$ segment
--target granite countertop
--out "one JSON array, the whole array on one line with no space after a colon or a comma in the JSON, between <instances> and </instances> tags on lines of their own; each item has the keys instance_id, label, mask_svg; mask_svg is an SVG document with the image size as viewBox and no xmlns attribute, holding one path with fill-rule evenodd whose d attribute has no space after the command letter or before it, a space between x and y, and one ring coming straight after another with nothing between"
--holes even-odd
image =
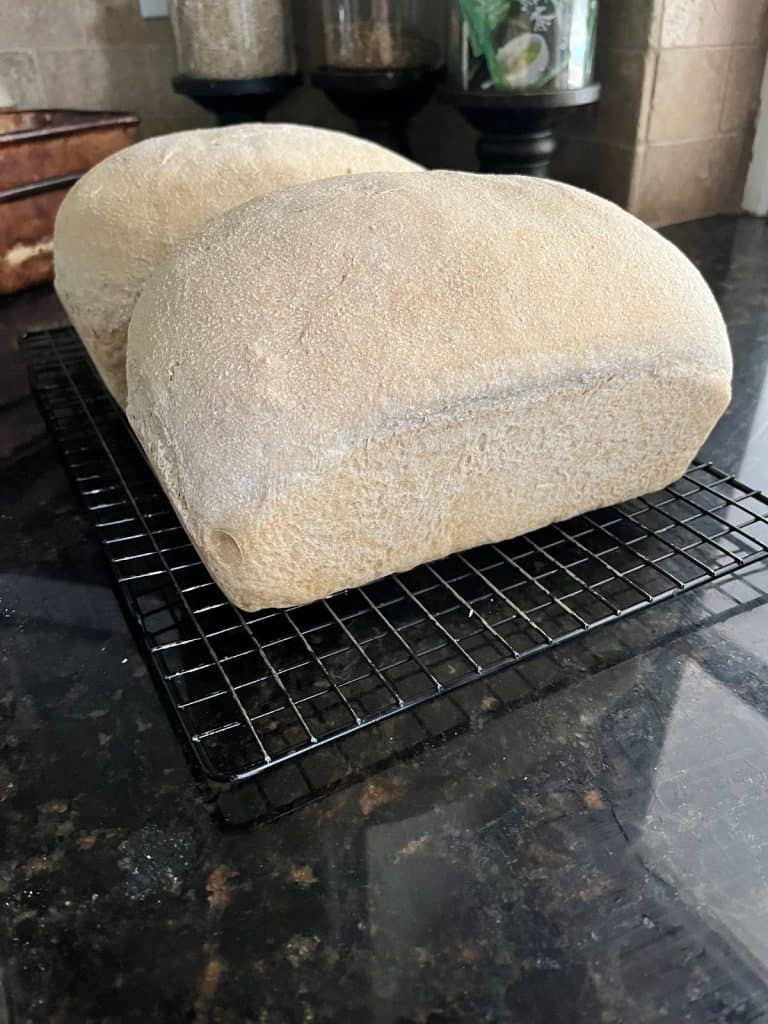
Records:
<instances>
[{"instance_id":1,"label":"granite countertop","mask_svg":"<svg viewBox=\"0 0 768 1024\"><path fill-rule=\"evenodd\" d=\"M364 1021L374 1024L524 1023L768 1022L768 567L689 593L357 737L343 749L344 770L324 783L294 765L235 791L207 786L191 770L114 597L105 565L30 398L14 339L21 330L62 321L50 289L38 289L0 305L0 985L0 1023L203 1021L270 1024ZM703 268L730 323L736 364L734 401L703 454L756 487L768 488L768 226L765 221L723 216L666 232Z\"/></svg>"}]
</instances>

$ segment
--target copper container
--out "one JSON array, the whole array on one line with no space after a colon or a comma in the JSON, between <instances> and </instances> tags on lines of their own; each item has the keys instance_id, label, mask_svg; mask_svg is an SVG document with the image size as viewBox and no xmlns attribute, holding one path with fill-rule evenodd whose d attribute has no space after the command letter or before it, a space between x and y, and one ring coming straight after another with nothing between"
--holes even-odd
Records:
<instances>
[{"instance_id":1,"label":"copper container","mask_svg":"<svg viewBox=\"0 0 768 1024\"><path fill-rule=\"evenodd\" d=\"M7 294L51 279L53 267L52 246L53 228L56 212L68 189L84 172L104 158L134 141L138 122L135 114L58 110L22 110L18 111L0 111L0 294Z\"/></svg>"}]
</instances>

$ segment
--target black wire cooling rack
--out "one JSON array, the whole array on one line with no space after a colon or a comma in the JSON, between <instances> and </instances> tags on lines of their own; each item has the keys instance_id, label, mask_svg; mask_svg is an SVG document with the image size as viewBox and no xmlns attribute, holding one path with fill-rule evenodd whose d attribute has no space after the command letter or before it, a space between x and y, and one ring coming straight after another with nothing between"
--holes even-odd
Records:
<instances>
[{"instance_id":1,"label":"black wire cooling rack","mask_svg":"<svg viewBox=\"0 0 768 1024\"><path fill-rule=\"evenodd\" d=\"M73 329L66 328L27 335L21 342L34 391L76 489L87 508L113 570L118 589L149 660L206 775L231 782L251 777L594 629L768 557L768 498L710 465L695 464L680 481L661 492L582 516L513 540L468 551L302 607L245 614L233 606L217 588L180 525L124 417L107 392Z\"/></svg>"}]
</instances>

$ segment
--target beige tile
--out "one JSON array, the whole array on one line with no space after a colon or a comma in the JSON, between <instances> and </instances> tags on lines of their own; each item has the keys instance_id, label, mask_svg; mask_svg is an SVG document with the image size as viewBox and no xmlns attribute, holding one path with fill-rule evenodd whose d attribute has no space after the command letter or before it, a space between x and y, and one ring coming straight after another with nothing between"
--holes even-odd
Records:
<instances>
[{"instance_id":1,"label":"beige tile","mask_svg":"<svg viewBox=\"0 0 768 1024\"><path fill-rule=\"evenodd\" d=\"M632 213L639 216L639 209L645 159L647 148L647 144L641 143L635 147L633 163L629 182L628 199L626 206L627 210Z\"/></svg>"},{"instance_id":2,"label":"beige tile","mask_svg":"<svg viewBox=\"0 0 768 1024\"><path fill-rule=\"evenodd\" d=\"M45 100L41 81L33 53L29 52L12 51L8 52L0 52L0 107L7 101L18 108L45 106Z\"/></svg>"},{"instance_id":3,"label":"beige tile","mask_svg":"<svg viewBox=\"0 0 768 1024\"><path fill-rule=\"evenodd\" d=\"M597 106L596 134L601 140L617 143L632 143L636 140L640 126L644 95L644 82L648 67L647 55L639 51L607 50L600 54L599 76L603 86L602 96Z\"/></svg>"},{"instance_id":4,"label":"beige tile","mask_svg":"<svg viewBox=\"0 0 768 1024\"><path fill-rule=\"evenodd\" d=\"M147 46L143 48L146 68L145 76L139 87L140 103L154 114L165 117L177 117L181 121L189 121L191 110L201 110L193 101L173 91L171 80L177 69L175 50L167 46Z\"/></svg>"},{"instance_id":5,"label":"beige tile","mask_svg":"<svg viewBox=\"0 0 768 1024\"><path fill-rule=\"evenodd\" d=\"M620 146L594 140L561 137L559 147L552 164L552 177L576 185L601 195L623 206L627 204L635 152L632 147Z\"/></svg>"},{"instance_id":6,"label":"beige tile","mask_svg":"<svg viewBox=\"0 0 768 1024\"><path fill-rule=\"evenodd\" d=\"M760 93L766 60L765 50L763 46L754 47L734 47L731 52L727 83L720 121L720 130L726 132L731 132L753 122L760 100Z\"/></svg>"},{"instance_id":7,"label":"beige tile","mask_svg":"<svg viewBox=\"0 0 768 1024\"><path fill-rule=\"evenodd\" d=\"M79 17L88 44L103 45L156 44L171 38L171 32L168 18L158 18L146 19L142 17L138 0L70 0L79 5Z\"/></svg>"},{"instance_id":8,"label":"beige tile","mask_svg":"<svg viewBox=\"0 0 768 1024\"><path fill-rule=\"evenodd\" d=\"M652 35L656 16L661 6L661 0L601 0L598 27L598 47L644 49Z\"/></svg>"},{"instance_id":9,"label":"beige tile","mask_svg":"<svg viewBox=\"0 0 768 1024\"><path fill-rule=\"evenodd\" d=\"M694 46L722 42L726 34L723 21L717 17L717 9L707 0L666 0L662 23L661 41L662 47Z\"/></svg>"},{"instance_id":10,"label":"beige tile","mask_svg":"<svg viewBox=\"0 0 768 1024\"><path fill-rule=\"evenodd\" d=\"M196 127L210 126L216 123L215 117L205 111L192 100L173 91L171 79L176 70L176 58L172 45L144 46L145 72L137 86L137 97L136 102L140 113L145 114L149 118L159 118L167 124L166 131L179 130Z\"/></svg>"},{"instance_id":11,"label":"beige tile","mask_svg":"<svg viewBox=\"0 0 768 1024\"><path fill-rule=\"evenodd\" d=\"M626 207L634 162L637 156L633 148L606 144L600 146L595 155L597 163L597 172L595 180L594 191L606 198L622 206Z\"/></svg>"},{"instance_id":12,"label":"beige tile","mask_svg":"<svg viewBox=\"0 0 768 1024\"><path fill-rule=\"evenodd\" d=\"M4 48L31 48L51 46L62 48L70 46L82 46L85 42L85 35L79 18L78 0L0 0L0 39Z\"/></svg>"},{"instance_id":13,"label":"beige tile","mask_svg":"<svg viewBox=\"0 0 768 1024\"><path fill-rule=\"evenodd\" d=\"M175 52L175 43L171 26L170 18L152 18L144 21L148 39L151 44L165 46L171 52Z\"/></svg>"},{"instance_id":14,"label":"beige tile","mask_svg":"<svg viewBox=\"0 0 768 1024\"><path fill-rule=\"evenodd\" d=\"M767 0L665 0L661 39L663 47L699 46L704 45L723 45L735 43L756 43L766 32Z\"/></svg>"},{"instance_id":15,"label":"beige tile","mask_svg":"<svg viewBox=\"0 0 768 1024\"><path fill-rule=\"evenodd\" d=\"M651 46L655 48L661 48L661 42L665 0L654 0L653 9L650 26L649 41Z\"/></svg>"},{"instance_id":16,"label":"beige tile","mask_svg":"<svg viewBox=\"0 0 768 1024\"><path fill-rule=\"evenodd\" d=\"M660 54L656 47L649 49L644 56L645 65L643 77L643 83L638 114L638 121L636 137L637 142L643 143L647 140L650 126L650 119L657 74L658 63Z\"/></svg>"},{"instance_id":17,"label":"beige tile","mask_svg":"<svg viewBox=\"0 0 768 1024\"><path fill-rule=\"evenodd\" d=\"M49 102L59 106L82 107L86 109L119 109L137 111L140 99L146 95L146 78L145 47L132 47L88 48L65 50L44 50L39 53L40 70Z\"/></svg>"},{"instance_id":18,"label":"beige tile","mask_svg":"<svg viewBox=\"0 0 768 1024\"><path fill-rule=\"evenodd\" d=\"M732 213L738 212L742 209L744 190L748 171L751 160L754 131L753 126L748 126L741 129L740 138L740 150L738 144L734 144L734 171L731 192L725 210Z\"/></svg>"},{"instance_id":19,"label":"beige tile","mask_svg":"<svg viewBox=\"0 0 768 1024\"><path fill-rule=\"evenodd\" d=\"M709 137L718 133L722 106L728 73L729 51L722 48L682 49L663 50L659 57L649 121L648 139L652 142Z\"/></svg>"},{"instance_id":20,"label":"beige tile","mask_svg":"<svg viewBox=\"0 0 768 1024\"><path fill-rule=\"evenodd\" d=\"M736 174L735 209L739 210L743 209L743 201L746 182L752 159L755 136L755 125L749 124L742 129L742 149Z\"/></svg>"},{"instance_id":21,"label":"beige tile","mask_svg":"<svg viewBox=\"0 0 768 1024\"><path fill-rule=\"evenodd\" d=\"M735 44L756 44L765 39L768 31L768 0L731 0L733 7L733 13L730 23L731 31L729 42Z\"/></svg>"},{"instance_id":22,"label":"beige tile","mask_svg":"<svg viewBox=\"0 0 768 1024\"><path fill-rule=\"evenodd\" d=\"M171 46L161 45L152 45L143 48L146 64L147 86L149 90L157 92L161 105L166 107L169 99L168 94L175 96L180 100L185 98L173 93L171 83L171 79L177 71L177 63L175 51Z\"/></svg>"},{"instance_id":23,"label":"beige tile","mask_svg":"<svg viewBox=\"0 0 768 1024\"><path fill-rule=\"evenodd\" d=\"M731 209L738 190L738 178L742 171L739 158L743 139L740 134L733 134L711 139L649 145L645 153L641 180L637 188L635 211L641 218L655 225L664 225L711 215Z\"/></svg>"},{"instance_id":24,"label":"beige tile","mask_svg":"<svg viewBox=\"0 0 768 1024\"><path fill-rule=\"evenodd\" d=\"M58 104L94 109L122 109L137 113L144 121L139 133L145 136L161 130L167 131L213 124L214 119L190 100L173 92L170 80L175 64L167 46L96 47L76 50L43 51L41 70L49 98L55 97Z\"/></svg>"}]
</instances>

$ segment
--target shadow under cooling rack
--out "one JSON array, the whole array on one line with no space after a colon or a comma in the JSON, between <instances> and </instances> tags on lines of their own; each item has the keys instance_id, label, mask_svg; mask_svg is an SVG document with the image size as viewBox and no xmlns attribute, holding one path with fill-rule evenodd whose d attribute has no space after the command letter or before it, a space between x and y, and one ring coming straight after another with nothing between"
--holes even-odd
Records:
<instances>
[{"instance_id":1,"label":"shadow under cooling rack","mask_svg":"<svg viewBox=\"0 0 768 1024\"><path fill-rule=\"evenodd\" d=\"M594 629L763 559L768 555L768 498L712 466L694 464L681 480L660 492L578 517L516 539L471 550L303 607L247 614L234 607L217 588L180 525L124 417L103 386L74 330L66 328L27 335L22 341L32 387L76 489L85 504L114 573L118 592L197 761L211 779L243 780L361 730Z\"/></svg>"}]
</instances>

